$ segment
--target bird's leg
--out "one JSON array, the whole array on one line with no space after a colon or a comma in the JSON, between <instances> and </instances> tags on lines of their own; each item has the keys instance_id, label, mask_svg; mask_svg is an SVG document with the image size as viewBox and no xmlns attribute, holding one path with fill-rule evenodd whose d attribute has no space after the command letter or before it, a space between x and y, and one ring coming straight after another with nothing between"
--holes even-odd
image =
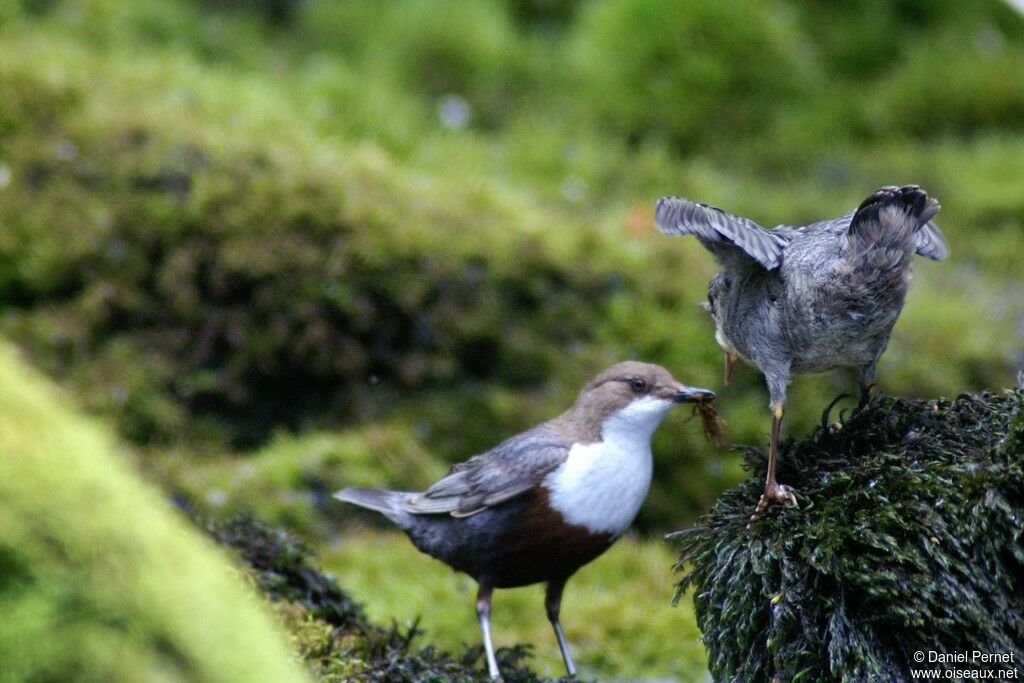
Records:
<instances>
[{"instance_id":1,"label":"bird's leg","mask_svg":"<svg viewBox=\"0 0 1024 683\"><path fill-rule=\"evenodd\" d=\"M859 411L868 405L872 398L873 391L877 385L876 380L876 362L873 361L862 369L860 383L860 395L858 404L856 409Z\"/></svg>"},{"instance_id":2,"label":"bird's leg","mask_svg":"<svg viewBox=\"0 0 1024 683\"><path fill-rule=\"evenodd\" d=\"M724 384L729 386L733 370L738 360L736 356L729 352L725 352L725 361Z\"/></svg>"},{"instance_id":3,"label":"bird's leg","mask_svg":"<svg viewBox=\"0 0 1024 683\"><path fill-rule=\"evenodd\" d=\"M772 420L768 467L764 492L761 497L750 520L752 522L759 518L766 508L773 502L785 502L796 505L797 501L793 489L787 486L779 484L776 479L776 466L778 455L781 426L784 413L784 399L772 403Z\"/></svg>"},{"instance_id":4,"label":"bird's leg","mask_svg":"<svg viewBox=\"0 0 1024 683\"><path fill-rule=\"evenodd\" d=\"M576 669L569 651L569 647L559 620L561 598L566 581L562 579L552 581L546 586L545 605L548 618L553 627L568 674L572 677L576 676Z\"/></svg>"},{"instance_id":5,"label":"bird's leg","mask_svg":"<svg viewBox=\"0 0 1024 683\"><path fill-rule=\"evenodd\" d=\"M481 582L479 589L476 604L476 609L482 632L489 674L491 678L495 680L500 679L500 673L498 667L491 636L490 622L491 604L491 588Z\"/></svg>"}]
</instances>

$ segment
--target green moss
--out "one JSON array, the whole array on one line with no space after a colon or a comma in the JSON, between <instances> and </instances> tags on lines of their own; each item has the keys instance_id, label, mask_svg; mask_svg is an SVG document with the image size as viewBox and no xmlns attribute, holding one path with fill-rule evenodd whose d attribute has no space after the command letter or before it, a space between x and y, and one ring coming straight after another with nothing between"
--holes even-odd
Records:
<instances>
[{"instance_id":1,"label":"green moss","mask_svg":"<svg viewBox=\"0 0 1024 683\"><path fill-rule=\"evenodd\" d=\"M198 508L256 512L318 540L329 537L343 513L323 504L329 488L352 483L421 486L443 468L564 409L595 370L629 356L662 362L687 382L715 386L722 362L708 321L694 309L716 267L699 244L652 234L651 200L670 192L718 204L768 224L816 219L849 210L877 185L918 181L944 202L940 221L954 251L948 263L922 265L879 372L883 390L909 396L950 394L1004 384L1020 363L1024 146L1019 83L1024 81L1024 21L1007 3L899 0L690 3L491 0L454 13L442 2L294 0L27 0L0 5L0 327L88 409L111 418L167 489ZM740 477L738 456L707 449L695 425L676 415L655 436L655 483L638 524L647 531L685 523ZM719 401L734 440L762 444L768 436L762 378L742 368ZM817 422L820 407L856 382L841 375L796 380L786 430L801 435ZM11 638L59 647L31 629L57 594L29 590ZM443 123L437 107L450 94L468 104L465 128ZM601 672L642 669L613 648ZM0 554L14 587L25 581L22 560ZM292 621L308 622L312 641L324 625L300 610Z\"/></svg>"},{"instance_id":2,"label":"green moss","mask_svg":"<svg viewBox=\"0 0 1024 683\"><path fill-rule=\"evenodd\" d=\"M726 493L697 527L676 535L682 542L680 591L693 590L697 616L709 653L709 666L716 680L848 681L909 680L914 652L1010 652L1019 663L1024 641L1024 620L1014 606L1024 598L1020 577L1024 571L1020 518L1024 509L1024 455L1019 437L1024 390L999 394L963 394L954 400L918 401L881 397L864 410L799 442L785 444L780 462L780 479L798 488L801 510L774 508L748 530L746 524L761 485L759 476ZM763 469L762 453L749 451L750 462ZM958 665L940 663L930 665L945 670Z\"/></svg>"},{"instance_id":3,"label":"green moss","mask_svg":"<svg viewBox=\"0 0 1024 683\"><path fill-rule=\"evenodd\" d=\"M251 1L226 10L187 0L67 0L4 7L0 65L0 325L40 366L71 388L87 408L114 417L123 435L153 452L170 445L181 464L225 456L225 467L199 467L217 482L188 484L187 490L223 489L222 474L277 433L348 433L354 425L397 425L432 461L458 461L563 410L595 370L629 356L663 363L688 382L714 386L722 372L709 321L695 309L716 266L699 244L652 233L651 199L672 192L721 205L767 224L814 219L847 211L877 185L919 181L944 202L940 221L954 252L946 264L923 263L879 373L883 389L905 395L934 395L1003 384L1019 362L1018 321L1024 314L1019 267L1024 201L1019 182L1024 141L1013 123L1024 66L1014 55L1024 30L1000 2L926 4L872 0L833 10L842 21L824 21L816 3L695 3L692 14L665 3L544 3L553 25L520 3L485 2L454 17L441 3L305 0L276 25ZM656 480L639 524L650 530L691 519L738 477L738 457L708 450L694 427L676 418L659 431L655 444ZM764 382L742 369L720 403L736 441L763 442L767 433ZM856 383L842 376L798 380L786 426L795 435L813 426L820 406ZM469 127L452 131L438 117L439 96L461 96L471 107ZM271 497L267 517L313 524L305 512L292 517ZM947 73L957 93L931 89L933 71ZM980 312L969 326L961 323L967 309Z\"/></svg>"},{"instance_id":4,"label":"green moss","mask_svg":"<svg viewBox=\"0 0 1024 683\"><path fill-rule=\"evenodd\" d=\"M198 436L220 434L236 444L262 441L272 425L299 426L327 415L346 416L389 399L389 391L500 377L513 384L534 384L551 372L552 360L537 349L588 335L588 315L595 315L615 284L586 264L570 265L560 258L561 249L540 240L513 246L500 229L513 209L494 194L435 187L423 191L372 155L359 154L329 165L306 158L296 167L242 144L222 154L199 141L185 144L143 118L133 121L65 122L48 147L18 146L8 161L14 179L6 220L22 212L20 238L8 247L11 259L20 262L11 285L38 306L21 310L8 325L51 368L82 370L76 377L96 405L121 414L127 435L140 442L164 442L186 425ZM99 368L126 365L125 379L111 390L96 392L113 379L75 362L78 349L86 348ZM434 225L458 232L474 226L488 234L437 242L431 234ZM145 384L132 382L142 366L152 369ZM45 235L35 228L44 222L56 226ZM514 254L526 251L531 257L517 262Z\"/></svg>"},{"instance_id":5,"label":"green moss","mask_svg":"<svg viewBox=\"0 0 1024 683\"><path fill-rule=\"evenodd\" d=\"M394 622L387 628L373 624L331 576L317 569L309 562L307 549L283 532L251 519L238 519L230 523L209 525L208 530L218 542L236 551L249 568L253 580L276 605L277 613L291 633L293 645L318 680L327 683L354 681L417 683L452 681L466 683L487 678L482 646L460 646L454 655L430 645L422 647L413 644L419 633L416 622L403 628ZM540 679L523 664L529 651L520 645L509 648L498 648L496 653L505 680L514 683L537 683Z\"/></svg>"},{"instance_id":6,"label":"green moss","mask_svg":"<svg viewBox=\"0 0 1024 683\"><path fill-rule=\"evenodd\" d=\"M669 139L680 151L689 152L734 135L748 135L771 124L781 105L802 101L810 95L817 79L812 62L797 47L798 35L774 3L728 2L652 2L633 0L625 2L597 2L589 4L577 27L575 51L588 87L581 94L587 105L621 131L635 138L654 135Z\"/></svg>"},{"instance_id":7,"label":"green moss","mask_svg":"<svg viewBox=\"0 0 1024 683\"><path fill-rule=\"evenodd\" d=\"M963 3L956 0L904 0L897 2L882 0L856 0L831 6L810 0L796 0L789 4L797 10L800 24L817 46L822 61L833 78L868 84L878 76L885 76L890 68L904 60L908 54L924 45L957 35L962 39L968 36L978 43L1007 40L1011 45L1018 45L1024 26L1024 20L1012 6L997 0ZM962 51L948 53L950 59L959 61L965 56ZM961 46L966 47L968 41L961 40ZM934 112L936 116L943 116L943 112Z\"/></svg>"},{"instance_id":8,"label":"green moss","mask_svg":"<svg viewBox=\"0 0 1024 683\"><path fill-rule=\"evenodd\" d=\"M1024 94L1004 78L1005 73L1024 73L1024 58L1018 45L1005 45L1006 37L992 28L974 37L970 59L952 59L953 55L964 50L962 37L951 36L944 41L935 41L911 51L906 61L881 87L880 97L868 105L872 119L885 129L895 129L918 138L935 138L944 134L967 135L980 129L1011 132L1019 129L1019 123L1024 113ZM945 82L942 88L937 88L933 78L939 68L943 71Z\"/></svg>"},{"instance_id":9,"label":"green moss","mask_svg":"<svg viewBox=\"0 0 1024 683\"><path fill-rule=\"evenodd\" d=\"M297 437L280 434L255 454L214 457L198 457L181 452L146 452L147 470L183 503L191 508L219 516L256 515L272 524L290 529L308 539L326 540L335 534L345 514L354 512L337 504L330 494L347 486L379 486L401 490L424 489L443 475L445 468L441 461L425 451L409 429L397 424L377 424L340 433L313 433Z\"/></svg>"},{"instance_id":10,"label":"green moss","mask_svg":"<svg viewBox=\"0 0 1024 683\"><path fill-rule=\"evenodd\" d=\"M690 682L704 681L707 664L690 604L673 609L669 603L673 584L671 549L659 540L625 538L574 576L567 586L561 618L583 676L600 680L671 679ZM340 532L332 549L322 551L320 562L365 605L367 615L381 624L393 619L404 625L415 621L427 641L455 653L467 643L479 643L480 637L473 604L476 586L471 579L418 552L403 534L360 529L350 526ZM559 676L565 671L553 634L544 612L542 586L495 591L492 621L495 643L500 646L526 642L532 646L532 668L545 676Z\"/></svg>"},{"instance_id":11,"label":"green moss","mask_svg":"<svg viewBox=\"0 0 1024 683\"><path fill-rule=\"evenodd\" d=\"M168 507L156 490L141 482L124 462L113 440L95 424L77 415L38 375L25 369L8 344L0 347L0 448L4 454L0 490L0 610L5 616L0 622L0 680L167 681L298 681L305 680L266 611L259 607L253 593L240 586L232 566Z\"/></svg>"}]
</instances>

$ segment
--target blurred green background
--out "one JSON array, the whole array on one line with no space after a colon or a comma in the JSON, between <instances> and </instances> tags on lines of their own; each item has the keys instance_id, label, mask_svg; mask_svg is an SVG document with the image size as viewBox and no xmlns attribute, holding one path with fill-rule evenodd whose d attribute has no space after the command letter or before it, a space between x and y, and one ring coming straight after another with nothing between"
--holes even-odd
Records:
<instances>
[{"instance_id":1,"label":"blurred green background","mask_svg":"<svg viewBox=\"0 0 1024 683\"><path fill-rule=\"evenodd\" d=\"M767 397L756 371L738 368L732 387L721 388L722 361L710 321L697 309L716 264L695 240L672 240L652 230L652 202L667 193L710 202L769 226L838 216L883 184L919 183L944 204L938 220L952 247L949 262L919 261L911 293L879 371L882 392L923 397L1010 385L1024 358L1024 16L998 1L477 0L473 2L348 0L8 0L0 3L0 331L98 418L115 426L142 471L181 504L218 517L250 511L303 536L376 617L404 620L423 612L428 637L446 646L477 639L469 589L364 516L330 502L329 493L342 485L426 486L448 466L566 408L587 377L627 356L662 363L686 382L720 388L720 406L735 442L764 443L768 433ZM655 437L656 480L637 524L640 546L588 569L585 584L651 601L637 622L611 608L572 618L591 598L569 585L566 625L586 670L594 675L699 677L701 657L688 607L668 608L671 554L658 534L686 525L743 474L737 454L705 444L698 424L678 414ZM801 377L793 384L785 431L804 434L832 398L856 387L852 375ZM535 640L544 666L559 671L536 591L527 591L514 617L495 616L498 643ZM650 559L653 574L619 567L636 553Z\"/></svg>"}]
</instances>

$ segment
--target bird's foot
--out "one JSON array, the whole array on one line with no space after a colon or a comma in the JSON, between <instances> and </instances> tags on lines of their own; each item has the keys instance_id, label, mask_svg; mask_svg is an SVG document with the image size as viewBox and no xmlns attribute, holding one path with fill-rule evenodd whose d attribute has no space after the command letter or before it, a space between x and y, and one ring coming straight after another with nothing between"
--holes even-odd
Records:
<instances>
[{"instance_id":1,"label":"bird's foot","mask_svg":"<svg viewBox=\"0 0 1024 683\"><path fill-rule=\"evenodd\" d=\"M875 397L875 392L876 384L873 383L862 386L860 393L859 400L854 412L859 413L871 404Z\"/></svg>"},{"instance_id":2,"label":"bird's foot","mask_svg":"<svg viewBox=\"0 0 1024 683\"><path fill-rule=\"evenodd\" d=\"M794 488L782 484L774 483L766 487L762 495L748 524L757 520L772 503L784 503L794 506L798 505L797 499Z\"/></svg>"}]
</instances>

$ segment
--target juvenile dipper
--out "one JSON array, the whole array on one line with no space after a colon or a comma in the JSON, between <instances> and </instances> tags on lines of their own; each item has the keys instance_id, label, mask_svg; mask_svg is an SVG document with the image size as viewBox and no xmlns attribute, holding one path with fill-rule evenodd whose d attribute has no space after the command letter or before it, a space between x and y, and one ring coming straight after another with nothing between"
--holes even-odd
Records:
<instances>
[{"instance_id":1,"label":"juvenile dipper","mask_svg":"<svg viewBox=\"0 0 1024 683\"><path fill-rule=\"evenodd\" d=\"M352 488L336 493L337 498L384 514L407 534L418 549L473 577L480 584L476 604L491 678L500 676L492 644L489 620L492 590L547 582L545 605L569 675L576 672L558 617L564 585L574 572L603 553L631 524L648 492L652 474L651 436L671 408L678 403L709 401L715 395L709 390L684 386L661 366L625 361L602 372L584 387L572 408L555 418L508 439L488 451L453 466L445 477L422 493Z\"/></svg>"},{"instance_id":2,"label":"juvenile dipper","mask_svg":"<svg viewBox=\"0 0 1024 683\"><path fill-rule=\"evenodd\" d=\"M779 226L768 232L754 222L710 206L675 197L662 198L656 205L656 227L669 235L695 235L724 268L709 282L708 301L702 305L716 321L716 340L726 354L725 380L727 384L737 358L757 368L766 377L772 415L769 457L765 489L750 520L754 521L772 501L797 502L792 488L777 483L775 472L787 389L792 373L818 373L839 367L861 368L861 406L868 401L876 380L876 363L885 349L893 327L903 307L911 276L911 262L914 252L933 260L945 259L949 251L940 230L930 221L937 213L940 205L918 186L883 187L866 199L857 210L837 218L799 227Z\"/></svg>"}]
</instances>

